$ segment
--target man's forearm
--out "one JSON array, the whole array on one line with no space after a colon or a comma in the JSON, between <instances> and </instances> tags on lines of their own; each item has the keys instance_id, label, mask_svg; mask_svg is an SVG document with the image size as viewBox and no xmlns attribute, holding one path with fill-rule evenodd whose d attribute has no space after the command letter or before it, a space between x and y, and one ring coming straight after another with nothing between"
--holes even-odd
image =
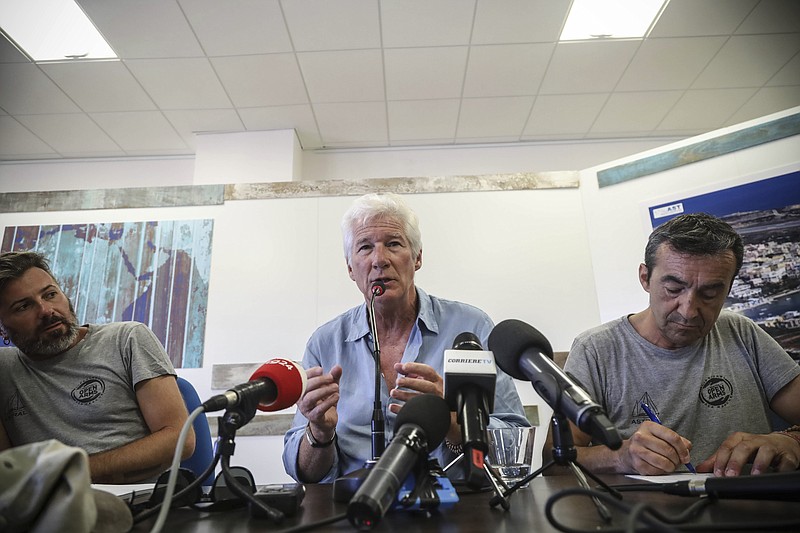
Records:
<instances>
[{"instance_id":1,"label":"man's forearm","mask_svg":"<svg viewBox=\"0 0 800 533\"><path fill-rule=\"evenodd\" d=\"M143 438L117 448L103 452L96 453L89 456L91 476L94 483L122 484L131 483L150 479L169 468L172 461L180 430L173 428L165 428ZM182 460L193 454L195 442L194 432L190 431L182 452Z\"/></svg>"},{"instance_id":2,"label":"man's forearm","mask_svg":"<svg viewBox=\"0 0 800 533\"><path fill-rule=\"evenodd\" d=\"M300 442L297 461L298 463L298 476L302 482L316 483L323 479L330 469L334 462L336 450L335 444L322 448L315 448L311 446L307 439L306 435L303 435Z\"/></svg>"},{"instance_id":3,"label":"man's forearm","mask_svg":"<svg viewBox=\"0 0 800 533\"><path fill-rule=\"evenodd\" d=\"M619 453L603 445L598 445L594 446L576 446L577 456L577 462L591 471L598 474L627 473L621 463Z\"/></svg>"}]
</instances>

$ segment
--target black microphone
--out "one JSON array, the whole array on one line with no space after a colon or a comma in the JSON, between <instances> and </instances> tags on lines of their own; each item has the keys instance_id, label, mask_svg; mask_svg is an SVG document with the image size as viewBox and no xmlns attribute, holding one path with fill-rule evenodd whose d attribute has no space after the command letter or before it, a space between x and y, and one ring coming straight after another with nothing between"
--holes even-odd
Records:
<instances>
[{"instance_id":1,"label":"black microphone","mask_svg":"<svg viewBox=\"0 0 800 533\"><path fill-rule=\"evenodd\" d=\"M484 472L484 459L488 449L486 431L495 396L496 368L493 354L489 351L484 351L477 336L470 332L463 332L454 339L453 349L444 351L444 397L451 411L456 411L461 430L466 484L474 488L481 487L486 478Z\"/></svg>"},{"instance_id":2,"label":"black microphone","mask_svg":"<svg viewBox=\"0 0 800 533\"><path fill-rule=\"evenodd\" d=\"M205 412L214 411L233 408L245 404L252 404L253 414L256 408L263 411L275 411L284 409L296 403L305 391L307 379L305 370L299 364L289 360L275 357L259 367L251 376L248 382L234 387L221 394L214 396L202 404Z\"/></svg>"},{"instance_id":3,"label":"black microphone","mask_svg":"<svg viewBox=\"0 0 800 533\"><path fill-rule=\"evenodd\" d=\"M450 425L450 412L445 401L441 397L430 394L422 394L413 397L402 407L396 419L395 425L397 429L394 437L384 453L376 463L349 503L347 511L347 516L352 525L361 529L370 529L379 523L386 511L395 503L400 488L406 478L423 455L427 456L428 451L437 447L445 437Z\"/></svg>"},{"instance_id":4,"label":"black microphone","mask_svg":"<svg viewBox=\"0 0 800 533\"><path fill-rule=\"evenodd\" d=\"M574 377L566 373L552 360L553 352L549 341L535 328L519 320L509 319L496 324L489 337L489 346L496 356L497 363L503 371L517 379L531 381L535 390L555 411L564 415L584 432L591 435L595 441L604 444L613 450L622 446L622 439L617 429L611 422L602 407L593 400Z\"/></svg>"},{"instance_id":5,"label":"black microphone","mask_svg":"<svg viewBox=\"0 0 800 533\"><path fill-rule=\"evenodd\" d=\"M714 477L669 483L661 485L661 490L665 493L684 496L697 496L706 495L722 499L756 499L800 501L800 472L794 471L792 472L783 472L720 478Z\"/></svg>"},{"instance_id":6,"label":"black microphone","mask_svg":"<svg viewBox=\"0 0 800 533\"><path fill-rule=\"evenodd\" d=\"M382 295L385 291L385 284L382 280L377 280L372 283L371 292L369 323L370 330L373 338L373 355L375 367L373 412L371 422L371 429L372 459L377 460L385 450L385 424L381 399L380 348L374 310L374 306L375 298Z\"/></svg>"}]
</instances>

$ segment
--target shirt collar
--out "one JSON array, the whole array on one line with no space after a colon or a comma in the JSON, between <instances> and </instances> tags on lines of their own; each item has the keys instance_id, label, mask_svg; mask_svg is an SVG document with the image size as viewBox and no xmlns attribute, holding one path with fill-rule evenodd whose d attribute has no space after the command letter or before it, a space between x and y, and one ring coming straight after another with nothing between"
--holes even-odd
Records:
<instances>
[{"instance_id":1,"label":"shirt collar","mask_svg":"<svg viewBox=\"0 0 800 533\"><path fill-rule=\"evenodd\" d=\"M347 342L355 342L370 334L367 316L367 302L353 309L349 326L345 340ZM438 335L439 328L429 296L420 288L416 286L417 298L419 305L419 310L417 318L418 324Z\"/></svg>"}]
</instances>

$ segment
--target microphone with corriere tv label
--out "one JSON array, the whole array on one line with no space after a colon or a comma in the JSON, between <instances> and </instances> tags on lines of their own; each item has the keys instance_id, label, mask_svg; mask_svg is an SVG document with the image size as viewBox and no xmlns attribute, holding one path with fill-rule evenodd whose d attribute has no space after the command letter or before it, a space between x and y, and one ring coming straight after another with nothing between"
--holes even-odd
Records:
<instances>
[{"instance_id":1,"label":"microphone with corriere tv label","mask_svg":"<svg viewBox=\"0 0 800 533\"><path fill-rule=\"evenodd\" d=\"M474 488L480 488L485 481L484 462L485 456L488 452L487 429L489 416L493 409L497 373L493 354L489 351L484 351L477 336L470 332L463 332L454 339L453 349L444 351L444 396L451 410L457 412L457 420L461 427L462 443L464 458L465 480L468 485Z\"/></svg>"}]
</instances>

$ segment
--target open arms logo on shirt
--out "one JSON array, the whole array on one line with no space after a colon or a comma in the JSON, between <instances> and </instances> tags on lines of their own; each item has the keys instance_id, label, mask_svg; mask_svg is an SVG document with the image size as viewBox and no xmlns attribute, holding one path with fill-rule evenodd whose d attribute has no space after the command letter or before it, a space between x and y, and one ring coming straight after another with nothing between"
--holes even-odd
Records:
<instances>
[{"instance_id":1,"label":"open arms logo on shirt","mask_svg":"<svg viewBox=\"0 0 800 533\"><path fill-rule=\"evenodd\" d=\"M721 376L709 376L703 383L700 389L699 396L702 402L708 406L718 408L722 407L729 402L733 395L732 385L729 380Z\"/></svg>"},{"instance_id":2,"label":"open arms logo on shirt","mask_svg":"<svg viewBox=\"0 0 800 533\"><path fill-rule=\"evenodd\" d=\"M72 398L79 404L90 404L97 400L105 391L105 385L103 381L97 378L91 378L78 385L71 393Z\"/></svg>"}]
</instances>

